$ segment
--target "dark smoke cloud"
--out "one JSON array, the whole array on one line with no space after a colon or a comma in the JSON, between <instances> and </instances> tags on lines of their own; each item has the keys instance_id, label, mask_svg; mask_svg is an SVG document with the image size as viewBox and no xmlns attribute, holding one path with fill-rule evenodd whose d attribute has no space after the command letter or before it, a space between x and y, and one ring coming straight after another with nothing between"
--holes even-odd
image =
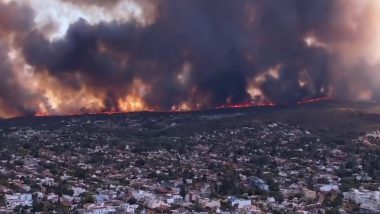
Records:
<instances>
[{"instance_id":1,"label":"dark smoke cloud","mask_svg":"<svg viewBox=\"0 0 380 214\"><path fill-rule=\"evenodd\" d=\"M25 89L22 88L17 82L14 75L13 69L10 63L7 54L2 50L6 50L6 46L0 43L0 77L1 75L0 84L0 108L4 111L8 113L15 113L13 114L21 113L25 114L26 113L34 113L28 107L23 105L23 101L27 101L27 100L31 99L31 95L25 93Z\"/></svg>"},{"instance_id":2,"label":"dark smoke cloud","mask_svg":"<svg viewBox=\"0 0 380 214\"><path fill-rule=\"evenodd\" d=\"M32 113L28 106L24 104L32 99L32 95L26 92L25 88L17 82L16 74L9 58L8 53L10 51L11 35L13 35L14 42L17 42L17 40L30 30L33 25L33 12L27 7L19 5L15 3L3 4L5 3L0 3L0 111L0 117L2 112L7 114Z\"/></svg>"},{"instance_id":3,"label":"dark smoke cloud","mask_svg":"<svg viewBox=\"0 0 380 214\"><path fill-rule=\"evenodd\" d=\"M29 8L25 6L20 5L14 2L8 3L9 4L1 3L0 1L0 32L5 33L19 33L27 31L33 26L33 11Z\"/></svg>"},{"instance_id":4,"label":"dark smoke cloud","mask_svg":"<svg viewBox=\"0 0 380 214\"><path fill-rule=\"evenodd\" d=\"M37 31L31 32L23 45L24 55L31 65L48 70L50 74L59 78L71 87L80 87L84 85L100 90L106 91L109 96L107 103L112 106L120 95L126 92L136 77L152 86L151 93L145 97L148 104L165 109L187 100L195 94L206 96L208 104L212 106L224 104L228 99L235 103L243 102L251 99L247 93L248 80L277 65L282 65L278 79L268 78L262 87L263 92L273 101L279 103L293 103L301 99L323 95L320 89L328 86L329 56L324 50L317 48L310 48L306 46L303 39L307 33L327 30L326 23L336 15L334 0L291 0L287 1L269 0L207 0L175 1L161 0L157 9L159 14L154 23L144 28L136 23L120 23L114 22L92 25L84 20L72 24L64 38L50 42ZM192 71L188 82L185 87L179 83L177 77L186 61L192 64ZM301 87L298 82L301 71L306 71L313 81L313 90ZM126 66L122 61L123 57L129 59ZM78 73L82 74L80 79L72 78ZM253 62L247 59L247 55L253 55ZM249 22L249 16L253 16L255 21ZM81 4L90 4L89 1L81 1ZM249 8L254 8L250 13Z\"/></svg>"}]
</instances>

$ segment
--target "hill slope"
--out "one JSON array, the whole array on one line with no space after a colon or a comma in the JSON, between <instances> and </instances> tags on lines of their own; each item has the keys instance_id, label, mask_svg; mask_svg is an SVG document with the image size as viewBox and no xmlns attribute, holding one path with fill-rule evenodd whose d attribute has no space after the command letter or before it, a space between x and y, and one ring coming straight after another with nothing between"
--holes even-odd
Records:
<instances>
[{"instance_id":1,"label":"hill slope","mask_svg":"<svg viewBox=\"0 0 380 214\"><path fill-rule=\"evenodd\" d=\"M323 102L311 103L291 106L257 107L209 110L189 112L166 113L152 112L146 112L106 115L101 115L56 116L44 117L23 117L5 120L0 120L0 128L8 128L12 126L47 126L54 127L55 125L59 126L63 121L67 121L78 118L79 119L95 120L100 119L120 120L126 118L136 118L149 121L164 120L175 121L179 123L182 130L192 132L192 130L209 129L215 127L243 126L253 120L258 121L264 121L283 122L335 135L339 135L348 134L352 132L363 132L375 129L380 129L380 105L372 103L364 102L323 101Z\"/></svg>"}]
</instances>

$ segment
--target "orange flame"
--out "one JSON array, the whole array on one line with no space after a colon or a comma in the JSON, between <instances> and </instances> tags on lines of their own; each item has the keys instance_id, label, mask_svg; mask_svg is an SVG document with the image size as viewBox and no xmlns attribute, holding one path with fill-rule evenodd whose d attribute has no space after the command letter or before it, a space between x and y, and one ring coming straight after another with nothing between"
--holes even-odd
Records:
<instances>
[{"instance_id":1,"label":"orange flame","mask_svg":"<svg viewBox=\"0 0 380 214\"><path fill-rule=\"evenodd\" d=\"M118 103L120 111L125 112L132 112L148 110L147 106L146 105L143 100L139 97L137 96L129 95L122 99L119 99Z\"/></svg>"},{"instance_id":2,"label":"orange flame","mask_svg":"<svg viewBox=\"0 0 380 214\"><path fill-rule=\"evenodd\" d=\"M69 116L76 116L88 114L99 115L108 115L121 114L133 112L142 112L146 111L151 112L184 112L201 111L203 108L193 108L189 104L184 102L177 106L173 106L169 111L160 111L153 108L149 108L143 100L143 99L137 96L129 95L124 98L119 100L119 110L114 110L99 112L93 112L70 114L63 114ZM237 103L232 103L219 106L215 107L215 109L234 109L256 107L272 107L277 105L269 101L261 102L247 101L249 102ZM322 97L318 98L306 99L296 103L296 105L302 105L312 103L322 102L335 100L334 98L328 97ZM45 109L41 106L42 108L34 115L40 117L50 116L51 114Z\"/></svg>"}]
</instances>

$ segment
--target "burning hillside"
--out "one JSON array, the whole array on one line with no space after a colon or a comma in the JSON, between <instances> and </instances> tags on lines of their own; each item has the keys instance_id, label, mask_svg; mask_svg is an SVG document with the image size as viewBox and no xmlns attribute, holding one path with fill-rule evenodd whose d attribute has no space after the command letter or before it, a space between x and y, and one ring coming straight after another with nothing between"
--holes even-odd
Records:
<instances>
[{"instance_id":1,"label":"burning hillside","mask_svg":"<svg viewBox=\"0 0 380 214\"><path fill-rule=\"evenodd\" d=\"M178 1L132 0L80 1L64 0L39 1L0 0L0 117L9 117L25 115L58 115L109 112L154 111L186 111L215 108L301 104L331 97L350 100L379 100L378 71L380 62L380 40L378 36L380 3L373 0L291 0L287 1L271 0L207 0Z\"/></svg>"}]
</instances>

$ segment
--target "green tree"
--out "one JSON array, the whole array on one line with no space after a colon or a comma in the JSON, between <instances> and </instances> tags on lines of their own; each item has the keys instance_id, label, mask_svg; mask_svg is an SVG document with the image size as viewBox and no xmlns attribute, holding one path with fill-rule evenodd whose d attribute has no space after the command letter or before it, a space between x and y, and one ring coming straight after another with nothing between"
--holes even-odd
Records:
<instances>
[{"instance_id":1,"label":"green tree","mask_svg":"<svg viewBox=\"0 0 380 214\"><path fill-rule=\"evenodd\" d=\"M187 191L186 193L186 189L185 185L182 185L180 191L179 195L180 193L180 196L182 196L184 200L186 195Z\"/></svg>"},{"instance_id":2,"label":"green tree","mask_svg":"<svg viewBox=\"0 0 380 214\"><path fill-rule=\"evenodd\" d=\"M81 201L83 204L88 203L94 203L95 201L94 197L88 192L82 193L82 199Z\"/></svg>"},{"instance_id":3,"label":"green tree","mask_svg":"<svg viewBox=\"0 0 380 214\"><path fill-rule=\"evenodd\" d=\"M6 202L5 200L5 196L2 194L0 194L0 206L5 206Z\"/></svg>"}]
</instances>

